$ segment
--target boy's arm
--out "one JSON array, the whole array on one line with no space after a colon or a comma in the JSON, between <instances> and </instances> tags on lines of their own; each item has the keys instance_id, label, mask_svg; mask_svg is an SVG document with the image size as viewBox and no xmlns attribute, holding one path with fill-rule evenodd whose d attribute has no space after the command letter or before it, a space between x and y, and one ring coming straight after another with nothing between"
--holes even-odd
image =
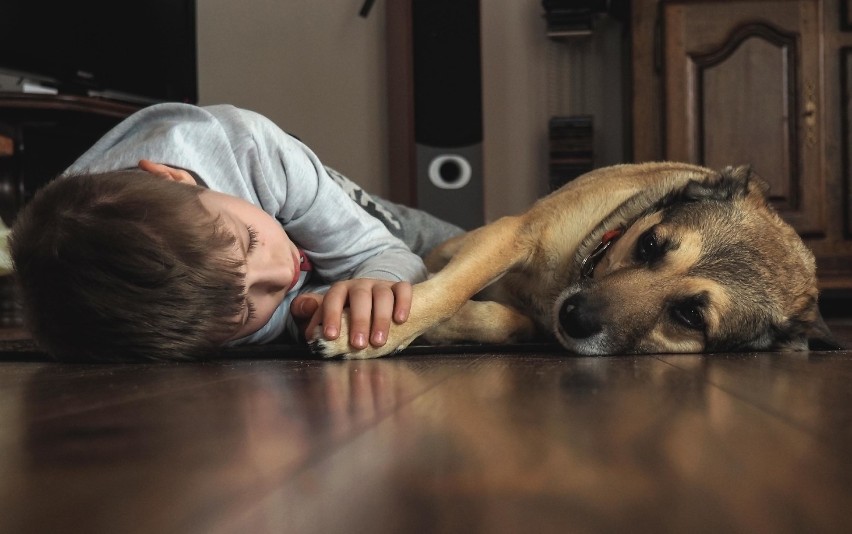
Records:
<instances>
[{"instance_id":1,"label":"boy's arm","mask_svg":"<svg viewBox=\"0 0 852 534\"><path fill-rule=\"evenodd\" d=\"M244 111L247 120L253 121L252 128L255 157L252 171L248 177L261 205L267 212L275 213L292 239L308 253L318 273L328 282L357 278L415 282L425 279L426 269L421 259L388 231L382 223L353 202L334 181L316 155L304 144L282 131L270 121L259 115Z\"/></svg>"},{"instance_id":2,"label":"boy's arm","mask_svg":"<svg viewBox=\"0 0 852 534\"><path fill-rule=\"evenodd\" d=\"M364 348L369 343L380 347L386 341L391 321L402 322L407 318L411 303L411 284L426 279L426 268L421 259L400 240L392 235L383 224L355 203L329 175L325 167L310 149L263 118L246 112L257 124L247 130L252 132L256 150L255 172L251 173L252 185L261 204L267 212L276 213L291 238L308 253L317 273L332 285L312 319L312 325L322 321L325 338L334 339L339 335L342 310L348 305L351 315L350 343L357 348Z\"/></svg>"}]
</instances>

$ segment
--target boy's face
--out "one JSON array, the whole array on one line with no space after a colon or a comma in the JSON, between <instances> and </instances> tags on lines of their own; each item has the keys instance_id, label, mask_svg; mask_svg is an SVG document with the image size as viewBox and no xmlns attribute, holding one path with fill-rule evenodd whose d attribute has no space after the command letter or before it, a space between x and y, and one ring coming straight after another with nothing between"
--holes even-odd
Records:
<instances>
[{"instance_id":1,"label":"boy's face","mask_svg":"<svg viewBox=\"0 0 852 534\"><path fill-rule=\"evenodd\" d=\"M235 258L245 262L245 305L238 319L239 328L224 341L236 340L256 332L268 322L286 294L298 280L300 272L300 255L297 247L289 238L279 222L260 208L242 199L214 191L206 190L200 194L200 199L205 208L214 216L218 216L225 230L235 235L236 243L233 253Z\"/></svg>"}]
</instances>

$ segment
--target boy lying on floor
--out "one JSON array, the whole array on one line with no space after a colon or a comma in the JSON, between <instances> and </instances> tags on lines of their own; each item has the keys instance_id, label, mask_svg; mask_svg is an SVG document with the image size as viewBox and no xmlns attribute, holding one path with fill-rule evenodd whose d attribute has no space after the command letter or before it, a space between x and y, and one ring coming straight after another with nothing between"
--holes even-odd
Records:
<instances>
[{"instance_id":1,"label":"boy lying on floor","mask_svg":"<svg viewBox=\"0 0 852 534\"><path fill-rule=\"evenodd\" d=\"M313 151L260 115L230 106L199 107L185 104L161 104L140 110L110 131L58 178L43 188L20 213L11 232L10 246L24 310L25 323L39 346L58 359L107 361L199 359L223 346L269 342L284 334L295 341L300 334L292 313L309 321L305 332L322 322L324 337L336 339L344 306L350 306L352 319L350 342L355 348L384 344L391 321L405 322L410 308L411 286L427 276L421 257L436 245L463 230L426 214L370 196L343 176L323 166Z\"/></svg>"}]
</instances>

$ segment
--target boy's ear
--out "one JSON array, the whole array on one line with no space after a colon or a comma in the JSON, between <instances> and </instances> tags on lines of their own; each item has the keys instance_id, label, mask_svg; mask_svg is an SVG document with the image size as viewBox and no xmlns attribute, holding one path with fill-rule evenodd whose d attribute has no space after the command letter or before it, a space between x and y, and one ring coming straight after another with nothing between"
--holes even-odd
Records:
<instances>
[{"instance_id":1,"label":"boy's ear","mask_svg":"<svg viewBox=\"0 0 852 534\"><path fill-rule=\"evenodd\" d=\"M178 169L162 164L143 159L139 161L138 165L139 169L165 179L190 185L198 185L193 176L183 169Z\"/></svg>"}]
</instances>

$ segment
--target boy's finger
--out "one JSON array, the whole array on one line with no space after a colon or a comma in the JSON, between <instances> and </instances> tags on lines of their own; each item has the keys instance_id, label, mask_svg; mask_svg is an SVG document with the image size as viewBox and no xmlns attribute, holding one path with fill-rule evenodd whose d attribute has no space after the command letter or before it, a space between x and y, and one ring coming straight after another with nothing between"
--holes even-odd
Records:
<instances>
[{"instance_id":1,"label":"boy's finger","mask_svg":"<svg viewBox=\"0 0 852 534\"><path fill-rule=\"evenodd\" d=\"M372 294L368 289L357 287L351 289L349 294L350 322L350 344L357 349L366 348L370 332L370 327L372 316Z\"/></svg>"},{"instance_id":2,"label":"boy's finger","mask_svg":"<svg viewBox=\"0 0 852 534\"><path fill-rule=\"evenodd\" d=\"M391 319L394 309L394 294L390 288L386 286L378 286L373 289L372 316L372 323L370 343L376 347L382 346L386 343L390 327Z\"/></svg>"},{"instance_id":3,"label":"boy's finger","mask_svg":"<svg viewBox=\"0 0 852 534\"><path fill-rule=\"evenodd\" d=\"M347 297L347 289L345 285L334 284L325 295L323 302L322 318L323 328L323 336L327 339L337 339L340 331L340 320Z\"/></svg>"},{"instance_id":4,"label":"boy's finger","mask_svg":"<svg viewBox=\"0 0 852 534\"><path fill-rule=\"evenodd\" d=\"M310 340L313 335L315 327L320 323L321 317L317 310L319 310L323 299L322 295L311 293L296 296L290 306L291 314L298 327L303 334L306 340Z\"/></svg>"},{"instance_id":5,"label":"boy's finger","mask_svg":"<svg viewBox=\"0 0 852 534\"><path fill-rule=\"evenodd\" d=\"M366 348L369 336L373 302L372 293L369 289L359 286L355 286L350 289L349 296L350 322L350 344L354 347L359 349Z\"/></svg>"},{"instance_id":6,"label":"boy's finger","mask_svg":"<svg viewBox=\"0 0 852 534\"><path fill-rule=\"evenodd\" d=\"M413 296L413 290L412 285L408 282L398 282L392 286L394 298L393 320L398 324L405 322L409 317Z\"/></svg>"},{"instance_id":7,"label":"boy's finger","mask_svg":"<svg viewBox=\"0 0 852 534\"><path fill-rule=\"evenodd\" d=\"M322 301L322 297L323 296L311 293L296 296L290 306L291 313L295 319L308 319L312 318L314 314L319 307Z\"/></svg>"},{"instance_id":8,"label":"boy's finger","mask_svg":"<svg viewBox=\"0 0 852 534\"><path fill-rule=\"evenodd\" d=\"M312 340L315 329L321 324L322 318L322 311L318 308L309 321L308 325L305 329L305 338L308 340Z\"/></svg>"}]
</instances>

